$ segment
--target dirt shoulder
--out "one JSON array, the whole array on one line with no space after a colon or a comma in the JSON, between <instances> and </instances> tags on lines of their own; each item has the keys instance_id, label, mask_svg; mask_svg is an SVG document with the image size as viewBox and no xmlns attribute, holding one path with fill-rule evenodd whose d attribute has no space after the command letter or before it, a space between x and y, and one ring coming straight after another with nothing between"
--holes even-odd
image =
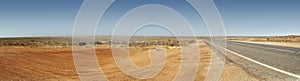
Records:
<instances>
[{"instance_id":1,"label":"dirt shoulder","mask_svg":"<svg viewBox=\"0 0 300 81\"><path fill-rule=\"evenodd\" d=\"M248 36L244 37L246 36L242 37L244 36L238 37L240 36L232 37L227 37L227 40L236 41L242 42L255 43L260 44L273 45L284 46L291 47L295 47L300 48L300 36L292 35L288 35L290 36L262 36L256 37L258 36L254 37L256 36Z\"/></svg>"},{"instance_id":2,"label":"dirt shoulder","mask_svg":"<svg viewBox=\"0 0 300 81\"><path fill-rule=\"evenodd\" d=\"M39 81L43 80L50 81L59 81L57 80L66 81L78 81L79 78L76 72L73 61L72 50L70 47L62 48L38 48L33 47L29 48L19 47L0 47L0 79L5 81L6 80L10 81L11 80ZM140 80L129 76L123 73L116 65L114 61L110 47L97 47L96 51L99 63L102 69L109 80L114 81L118 81L122 80L129 81ZM147 81L165 81L172 80L176 75L179 68L180 62L182 59L180 58L181 56L180 48L165 48L167 55L167 62L165 66L161 72L156 76ZM222 81L241 81L239 80L245 81L249 80L250 81L255 81L256 79L246 73L243 69L236 65L230 62L226 62L221 78ZM195 81L204 81L208 70L210 65L211 57L211 53L210 49L207 45L200 41L200 65ZM129 48L131 57L137 66L144 67L151 63L148 57L148 53L151 47L147 48Z\"/></svg>"},{"instance_id":3,"label":"dirt shoulder","mask_svg":"<svg viewBox=\"0 0 300 81\"><path fill-rule=\"evenodd\" d=\"M266 42L260 41L239 41L237 42L242 42L253 43L260 44L271 45L284 46L289 47L293 47L300 48L300 42L270 42L264 41ZM235 41L237 41L236 39Z\"/></svg>"}]
</instances>

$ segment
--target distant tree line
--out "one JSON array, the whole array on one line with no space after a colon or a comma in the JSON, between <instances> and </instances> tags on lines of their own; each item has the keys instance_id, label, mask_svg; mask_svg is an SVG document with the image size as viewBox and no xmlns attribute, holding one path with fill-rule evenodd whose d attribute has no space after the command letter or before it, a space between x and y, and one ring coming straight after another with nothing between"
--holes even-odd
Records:
<instances>
[{"instance_id":1,"label":"distant tree line","mask_svg":"<svg viewBox=\"0 0 300 81\"><path fill-rule=\"evenodd\" d=\"M157 45L166 46L181 46L186 45L190 43L194 43L196 41L189 40L183 41L179 41L175 39L166 39L148 40L143 40L139 39L141 40L132 40L128 42L130 43L123 41L113 41L107 40L105 41L97 40L94 42L75 42L75 45L81 46L85 46L89 44L92 45L108 45L108 46L112 44L115 45L120 45L134 47L141 47ZM63 47L71 46L73 45L71 40L43 40L31 39L13 40L2 40L4 39L0 40L0 46L32 46L36 47L51 46L65 46Z\"/></svg>"}]
</instances>

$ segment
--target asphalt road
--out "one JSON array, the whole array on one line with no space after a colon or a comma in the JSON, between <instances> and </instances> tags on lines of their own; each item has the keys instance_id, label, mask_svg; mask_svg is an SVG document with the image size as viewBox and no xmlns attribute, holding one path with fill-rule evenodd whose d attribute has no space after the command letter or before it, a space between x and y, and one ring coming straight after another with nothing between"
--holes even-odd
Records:
<instances>
[{"instance_id":1,"label":"asphalt road","mask_svg":"<svg viewBox=\"0 0 300 81\"><path fill-rule=\"evenodd\" d=\"M227 42L227 47L219 47L214 45L215 48L220 49L227 49L227 59L239 65L244 68L247 72L261 80L274 81L300 81L299 77L298 78L296 77L300 75L300 48L287 47L281 46L268 45L249 43L233 41L215 41L212 43L217 45L226 42ZM262 64L260 64L256 63L250 60L253 60ZM241 57L241 56L245 57L250 59L246 59ZM296 75L296 76L292 76L290 75ZM242 55L238 56L237 54ZM280 72L280 71L284 71L285 72ZM271 66L269 67L265 67L267 66Z\"/></svg>"}]
</instances>

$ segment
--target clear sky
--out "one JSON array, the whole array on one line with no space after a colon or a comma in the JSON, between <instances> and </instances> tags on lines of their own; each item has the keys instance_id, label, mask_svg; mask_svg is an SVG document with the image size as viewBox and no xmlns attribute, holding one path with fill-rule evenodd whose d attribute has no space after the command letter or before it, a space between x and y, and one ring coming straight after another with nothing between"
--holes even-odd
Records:
<instances>
[{"instance_id":1,"label":"clear sky","mask_svg":"<svg viewBox=\"0 0 300 81\"><path fill-rule=\"evenodd\" d=\"M264 35L300 35L300 0L214 0L216 5L218 8L223 20L227 35L245 36L249 36L253 35L255 36ZM83 0L0 0L0 37L23 36L71 36L77 12L78 12ZM107 12L104 17L104 21L100 24L106 26L106 28L97 31L98 35L110 35L113 28L113 24L125 13L132 8L135 7L150 3L166 5L172 8L177 11L182 15L193 25L197 35L207 35L204 24L200 22L201 18L197 16L195 12L188 4L184 3L184 0L119 0L111 6ZM159 32L153 32L153 35L169 35L168 32L161 32L167 30L161 29L157 28L152 29L154 31L163 30ZM151 34L152 33L146 30L151 30L146 28L138 32L146 31Z\"/></svg>"}]
</instances>

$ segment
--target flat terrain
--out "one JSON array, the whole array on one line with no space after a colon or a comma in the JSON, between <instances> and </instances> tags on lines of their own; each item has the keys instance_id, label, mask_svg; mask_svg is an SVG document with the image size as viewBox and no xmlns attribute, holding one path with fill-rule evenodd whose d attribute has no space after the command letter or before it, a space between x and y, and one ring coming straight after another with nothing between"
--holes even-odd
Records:
<instances>
[{"instance_id":1,"label":"flat terrain","mask_svg":"<svg viewBox=\"0 0 300 81\"><path fill-rule=\"evenodd\" d=\"M300 42L275 42L261 41L237 41L240 42L253 43L261 44L272 45L280 46L293 47L300 48Z\"/></svg>"},{"instance_id":2,"label":"flat terrain","mask_svg":"<svg viewBox=\"0 0 300 81\"><path fill-rule=\"evenodd\" d=\"M294 35L289 35L287 36L229 36L228 35L227 40L232 40L247 41L251 41L255 42L253 41L262 42L300 42L300 36Z\"/></svg>"},{"instance_id":3,"label":"flat terrain","mask_svg":"<svg viewBox=\"0 0 300 81\"><path fill-rule=\"evenodd\" d=\"M260 44L251 43L232 41L227 41L227 49L246 57L262 63L270 66L299 76L300 74L300 67L299 69L300 61L300 48L289 47L279 46ZM273 70L267 67L262 66L245 59L238 57L231 52L232 53L227 53L230 60L246 69L246 71L255 76L261 80L274 81L295 81L298 80L294 77L278 71L279 70ZM217 44L225 41L217 41L213 43Z\"/></svg>"},{"instance_id":4,"label":"flat terrain","mask_svg":"<svg viewBox=\"0 0 300 81\"><path fill-rule=\"evenodd\" d=\"M22 43L19 42L10 46L0 46L0 77L1 81L21 80L30 81L39 81L43 80L50 81L78 81L79 79L74 66L72 52L72 48L68 46L56 46L52 47L51 45L46 47L22 46ZM96 49L97 57L102 69L108 80L115 81L125 80L126 81L138 80L127 75L121 72L115 63L112 55L112 51L109 46L98 46ZM165 49L167 53L167 59L166 64L162 71L158 75L148 80L151 81L173 80L179 68L180 62L182 60L184 60L180 58L181 49L177 47L166 47ZM256 81L257 79L253 76L249 74L242 68L238 66L234 63L227 60L224 68L223 72L220 78L223 81L241 81L239 80L248 81ZM204 81L210 65L211 59L211 51L208 45L201 41L199 42L200 52L200 66L197 73L195 81ZM150 60L148 56L149 51L151 48L151 46L142 47L129 47L130 55L132 59L137 66L144 67L150 64ZM36 42L31 44L36 44L40 43L34 40L28 42ZM10 43L3 42L7 44L12 44ZM19 41L24 41L23 39Z\"/></svg>"},{"instance_id":5,"label":"flat terrain","mask_svg":"<svg viewBox=\"0 0 300 81\"><path fill-rule=\"evenodd\" d=\"M62 48L58 49L52 48L22 48L18 47L14 48L10 47L1 47L0 50L0 79L4 81L17 80L24 80L28 81L35 80L35 81L42 80L74 80L78 79L75 69L72 56L72 52L71 48Z\"/></svg>"},{"instance_id":6,"label":"flat terrain","mask_svg":"<svg viewBox=\"0 0 300 81\"><path fill-rule=\"evenodd\" d=\"M240 37L238 36L234 37L230 36L232 37L227 37L228 40L235 41L243 42L254 43L260 44L275 45L280 46L295 47L300 48L300 36L291 35L289 36L264 36L256 37L254 36L250 37L252 36Z\"/></svg>"}]
</instances>

